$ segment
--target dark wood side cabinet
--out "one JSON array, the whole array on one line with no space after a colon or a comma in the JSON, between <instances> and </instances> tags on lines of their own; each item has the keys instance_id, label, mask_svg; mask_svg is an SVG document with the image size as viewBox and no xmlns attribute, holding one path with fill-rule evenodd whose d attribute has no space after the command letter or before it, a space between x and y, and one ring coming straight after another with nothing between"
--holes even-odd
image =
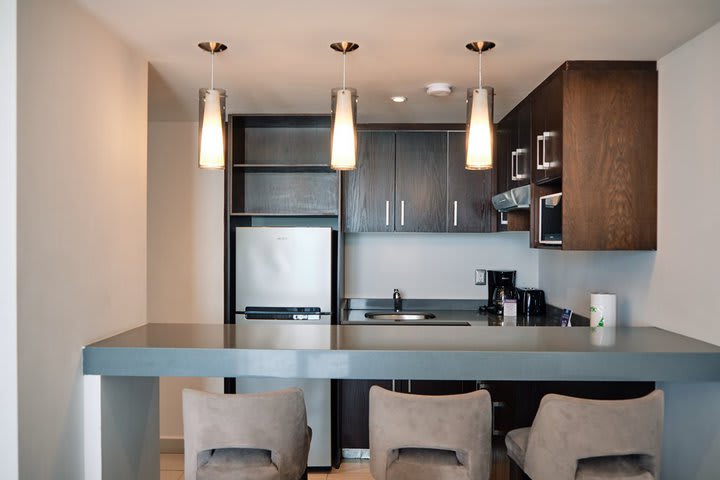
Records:
<instances>
[{"instance_id":1,"label":"dark wood side cabinet","mask_svg":"<svg viewBox=\"0 0 720 480\"><path fill-rule=\"evenodd\" d=\"M657 246L657 118L658 79L655 62L613 62L581 61L566 62L532 93L534 145L534 180L537 186L533 195L533 209L537 209L539 196L550 193L562 192L562 250L655 250ZM531 246L539 247L537 212L533 211ZM538 163L545 168L537 168Z\"/></svg>"}]
</instances>

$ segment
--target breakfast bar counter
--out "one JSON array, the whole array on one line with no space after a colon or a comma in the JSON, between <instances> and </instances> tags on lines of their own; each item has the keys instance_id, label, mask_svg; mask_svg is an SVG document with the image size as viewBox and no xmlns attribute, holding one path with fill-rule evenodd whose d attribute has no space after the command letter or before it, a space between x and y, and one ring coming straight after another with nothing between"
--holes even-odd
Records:
<instances>
[{"instance_id":1,"label":"breakfast bar counter","mask_svg":"<svg viewBox=\"0 0 720 480\"><path fill-rule=\"evenodd\" d=\"M226 377L253 376L297 378L363 379L398 378L414 379L497 380L690 381L720 381L720 347L653 327L633 327L609 329L583 327L449 326L365 325L315 325L267 324L244 325L170 324L148 324L84 347L83 370L86 375L121 376L191 376Z\"/></svg>"},{"instance_id":2,"label":"breakfast bar counter","mask_svg":"<svg viewBox=\"0 0 720 480\"><path fill-rule=\"evenodd\" d=\"M720 347L653 327L594 329L587 327L515 326L509 321L495 322L474 318L470 326L348 325L266 324L213 325L203 324L148 324L86 346L83 351L85 448L85 479L157 480L159 476L159 377L282 377L286 378L479 380L654 381L666 385L694 382L720 384ZM664 449L678 450L686 408L673 407L676 416L666 419ZM666 394L666 405L672 406L685 397ZM666 473L673 467L667 454L663 463ZM694 457L689 452L683 462L688 465ZM705 408L702 403L689 408Z\"/></svg>"}]
</instances>

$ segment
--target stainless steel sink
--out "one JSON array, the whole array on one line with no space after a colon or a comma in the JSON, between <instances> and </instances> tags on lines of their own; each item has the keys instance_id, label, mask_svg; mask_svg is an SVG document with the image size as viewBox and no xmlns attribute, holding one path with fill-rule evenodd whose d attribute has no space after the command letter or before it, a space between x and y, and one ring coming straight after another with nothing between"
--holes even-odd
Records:
<instances>
[{"instance_id":1,"label":"stainless steel sink","mask_svg":"<svg viewBox=\"0 0 720 480\"><path fill-rule=\"evenodd\" d=\"M374 320L399 321L412 321L432 319L436 317L433 313L419 312L405 312L383 311L378 312L369 312L365 314L366 318Z\"/></svg>"}]
</instances>

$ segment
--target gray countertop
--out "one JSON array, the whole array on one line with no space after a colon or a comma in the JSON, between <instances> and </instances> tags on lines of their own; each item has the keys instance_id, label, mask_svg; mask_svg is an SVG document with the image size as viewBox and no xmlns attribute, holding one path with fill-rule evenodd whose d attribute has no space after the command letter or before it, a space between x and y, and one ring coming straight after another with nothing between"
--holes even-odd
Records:
<instances>
[{"instance_id":1,"label":"gray countertop","mask_svg":"<svg viewBox=\"0 0 720 480\"><path fill-rule=\"evenodd\" d=\"M546 314L539 316L527 316L519 315L515 317L500 316L484 311L479 311L479 307L485 307L485 300L449 300L415 299L403 300L403 308L401 314L409 311L433 313L434 318L425 320L396 322L390 321L378 321L366 318L366 314L373 312L387 312L392 313L393 302L389 299L362 299L353 298L344 300L339 323L349 325L360 324L369 325L373 324L382 325L390 325L400 323L407 325L423 325L436 323L469 324L466 326L561 326L562 309L548 305ZM574 312L572 319L572 326L589 326L589 319Z\"/></svg>"},{"instance_id":2,"label":"gray countertop","mask_svg":"<svg viewBox=\"0 0 720 480\"><path fill-rule=\"evenodd\" d=\"M564 380L652 381L720 381L720 347L652 327L605 329L523 326L489 326L478 321L469 326L346 325L280 325L266 324L234 325L178 324L148 324L87 346L83 352L84 374L97 375L144 376L203 376L214 377L259 376L301 378L371 379Z\"/></svg>"}]
</instances>

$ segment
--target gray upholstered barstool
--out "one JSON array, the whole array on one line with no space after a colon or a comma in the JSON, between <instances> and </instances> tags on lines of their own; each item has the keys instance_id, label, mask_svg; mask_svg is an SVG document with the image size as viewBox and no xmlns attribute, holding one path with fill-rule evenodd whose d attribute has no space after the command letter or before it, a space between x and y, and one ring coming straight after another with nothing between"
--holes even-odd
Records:
<instances>
[{"instance_id":1,"label":"gray upholstered barstool","mask_svg":"<svg viewBox=\"0 0 720 480\"><path fill-rule=\"evenodd\" d=\"M644 397L628 400L590 400L551 394L544 396L531 427L512 430L506 436L507 453L532 480L619 479L645 480L658 479L659 475L663 420L663 391L657 390Z\"/></svg>"},{"instance_id":2,"label":"gray upholstered barstool","mask_svg":"<svg viewBox=\"0 0 720 480\"><path fill-rule=\"evenodd\" d=\"M465 394L442 396L431 396L396 393L374 386L370 390L369 420L370 466L371 474L375 480L448 480L452 479L475 480L485 480L489 478L491 463L491 399L486 389Z\"/></svg>"},{"instance_id":3,"label":"gray upholstered barstool","mask_svg":"<svg viewBox=\"0 0 720 480\"><path fill-rule=\"evenodd\" d=\"M305 404L302 390L294 388L272 392L236 395L213 394L189 389L183 390L183 404L185 467L185 480L296 480L306 477L307 461L311 438L311 431L307 425Z\"/></svg>"}]
</instances>

